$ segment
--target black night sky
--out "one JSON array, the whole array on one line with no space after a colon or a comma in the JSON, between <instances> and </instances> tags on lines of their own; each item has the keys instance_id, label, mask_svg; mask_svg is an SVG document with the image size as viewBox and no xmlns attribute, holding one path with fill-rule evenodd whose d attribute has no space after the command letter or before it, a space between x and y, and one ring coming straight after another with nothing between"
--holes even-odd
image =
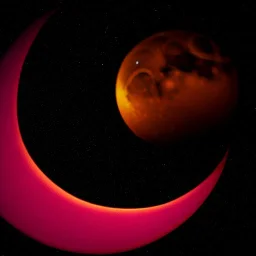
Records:
<instances>
[{"instance_id":1,"label":"black night sky","mask_svg":"<svg viewBox=\"0 0 256 256\"><path fill-rule=\"evenodd\" d=\"M256 6L243 2L226 6L207 2L202 6L188 6L184 1L171 1L161 4L157 1L94 1L47 1L27 1L0 1L0 58L11 44L34 20L50 10L57 8L55 15L50 18L37 37L25 61L20 80L18 100L18 116L22 135L26 146L33 159L45 174L59 186L77 197L93 203L114 207L146 207L167 202L185 193L194 187L210 174L222 157L229 143L230 152L226 167L216 187L205 203L187 222L167 236L156 242L144 247L121 255L219 255L236 252L246 255L256 250L254 244L256 227L254 187L256 164L255 136L256 122L256 92L255 87L256 75L255 20ZM127 128L118 111L115 96L115 85L117 73L125 56L138 42L155 33L174 29L183 29L202 33L214 39L233 60L239 75L240 97L233 119L223 131L199 136L190 140L165 148L157 147L147 143L138 138ZM59 255L75 255L44 246L25 236L1 219L0 255Z\"/></svg>"}]
</instances>

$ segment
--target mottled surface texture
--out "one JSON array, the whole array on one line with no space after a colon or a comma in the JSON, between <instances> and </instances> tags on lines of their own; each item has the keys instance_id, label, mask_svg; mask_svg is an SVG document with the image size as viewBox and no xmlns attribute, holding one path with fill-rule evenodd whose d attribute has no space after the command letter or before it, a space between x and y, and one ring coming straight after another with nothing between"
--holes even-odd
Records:
<instances>
[{"instance_id":1,"label":"mottled surface texture","mask_svg":"<svg viewBox=\"0 0 256 256\"><path fill-rule=\"evenodd\" d=\"M142 41L130 51L124 60L120 68L117 80L117 85L116 92L119 109L124 120L131 130L139 137L154 142L168 143L171 141L185 137L190 134L194 134L200 132L206 128L210 128L223 122L229 115L237 100L237 88L236 73L230 60L221 56L218 46L210 39L202 35L181 31L169 31L156 34Z\"/></svg>"}]
</instances>

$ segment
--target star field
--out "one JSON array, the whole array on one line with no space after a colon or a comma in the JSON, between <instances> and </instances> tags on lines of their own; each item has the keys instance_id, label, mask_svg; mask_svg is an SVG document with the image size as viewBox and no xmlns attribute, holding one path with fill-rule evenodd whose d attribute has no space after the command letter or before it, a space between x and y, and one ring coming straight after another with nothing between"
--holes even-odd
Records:
<instances>
[{"instance_id":1,"label":"star field","mask_svg":"<svg viewBox=\"0 0 256 256\"><path fill-rule=\"evenodd\" d=\"M41 15L56 6L60 8L44 27L35 41L27 57L21 74L18 103L18 116L22 135L26 146L32 157L44 173L58 185L70 193L82 199L98 204L115 207L141 207L164 203L183 194L198 184L212 171L230 143L230 154L227 165L216 189L199 211L185 224L170 235L151 245L126 254L137 255L165 255L164 251L174 255L190 255L196 253L219 255L220 251L249 253L256 227L254 222L255 210L254 192L256 159L255 146L256 141L255 130L256 126L255 69L254 7L250 4L233 4L233 12L230 7L218 6L193 8L177 1L169 4L133 3L121 3L113 1L87 3L80 1L45 1L45 4L23 2L18 4L9 2L0 4L1 19L0 28L0 57L25 28ZM200 32L212 37L223 47L223 52L230 55L239 71L240 97L236 114L228 130L224 133L203 137L166 149L156 147L148 144L134 136L121 119L115 100L115 85L117 73L124 57L141 40L157 32L177 28ZM0 251L2 255L36 254L40 252L62 255L61 251L45 247L20 234L1 219L0 223L4 239L0 243Z\"/></svg>"}]
</instances>

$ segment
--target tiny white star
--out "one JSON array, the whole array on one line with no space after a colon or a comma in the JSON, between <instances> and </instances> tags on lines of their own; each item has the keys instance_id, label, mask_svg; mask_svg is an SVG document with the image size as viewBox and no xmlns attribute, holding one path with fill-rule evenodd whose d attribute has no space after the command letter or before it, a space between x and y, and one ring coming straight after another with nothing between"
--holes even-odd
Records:
<instances>
[{"instance_id":1,"label":"tiny white star","mask_svg":"<svg viewBox=\"0 0 256 256\"><path fill-rule=\"evenodd\" d=\"M136 62L136 65L140 64L139 63L138 59Z\"/></svg>"}]
</instances>

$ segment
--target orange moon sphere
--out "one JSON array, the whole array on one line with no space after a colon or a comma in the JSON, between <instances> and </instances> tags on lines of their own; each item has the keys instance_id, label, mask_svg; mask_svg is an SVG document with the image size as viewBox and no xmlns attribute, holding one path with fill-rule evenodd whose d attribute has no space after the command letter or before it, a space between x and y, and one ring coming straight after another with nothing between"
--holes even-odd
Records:
<instances>
[{"instance_id":1,"label":"orange moon sphere","mask_svg":"<svg viewBox=\"0 0 256 256\"><path fill-rule=\"evenodd\" d=\"M153 143L167 143L181 139L204 131L220 125L229 117L237 101L238 91L237 78L236 71L232 64L230 59L221 55L220 48L210 39L199 34L182 31L166 31L154 35L144 40L134 47L128 54L123 61L119 70L116 83L116 97L118 108L123 119L129 128L140 138Z\"/></svg>"}]
</instances>

